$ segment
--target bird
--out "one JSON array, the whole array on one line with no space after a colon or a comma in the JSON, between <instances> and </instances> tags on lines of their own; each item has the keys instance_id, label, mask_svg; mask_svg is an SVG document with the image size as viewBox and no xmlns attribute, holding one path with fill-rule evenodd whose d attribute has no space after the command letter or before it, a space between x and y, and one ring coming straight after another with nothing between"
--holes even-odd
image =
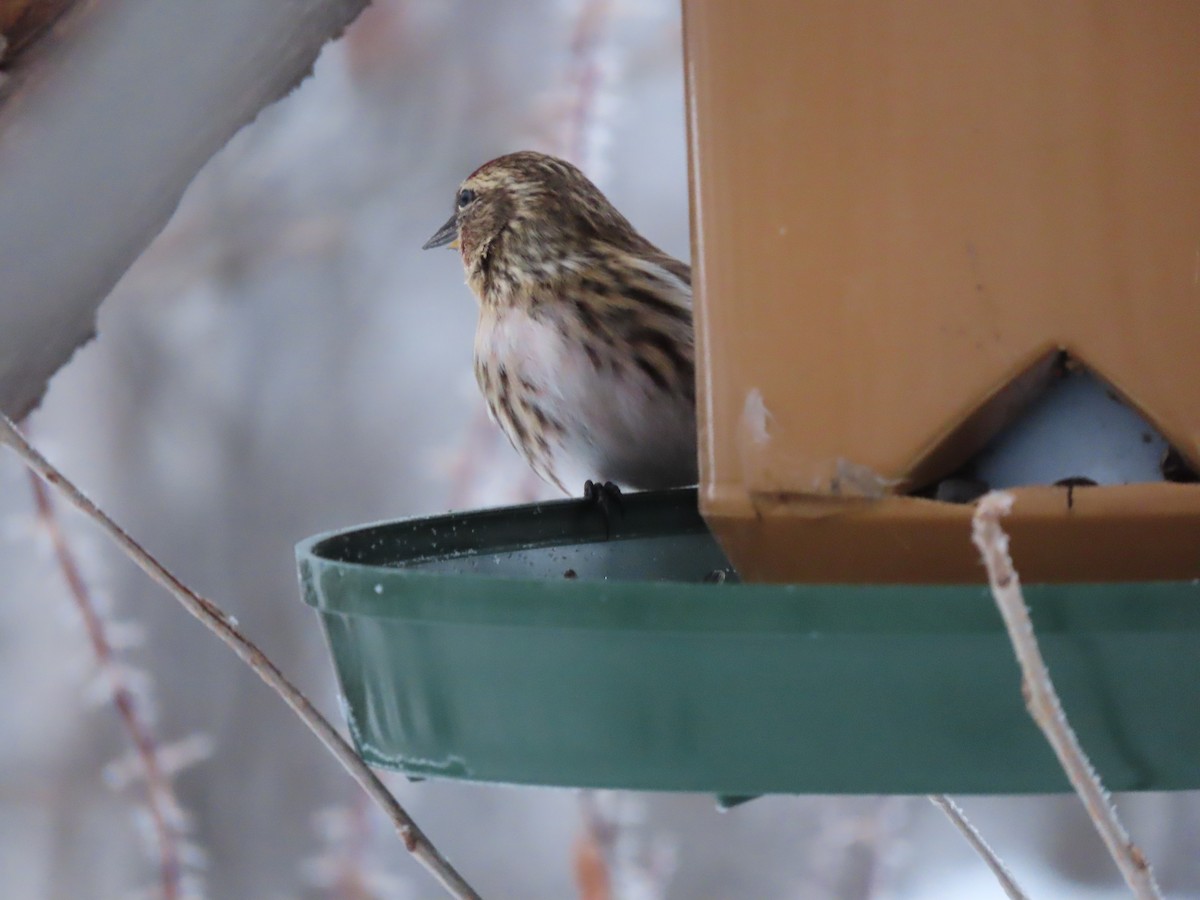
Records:
<instances>
[{"instance_id":1,"label":"bird","mask_svg":"<svg viewBox=\"0 0 1200 900\"><path fill-rule=\"evenodd\" d=\"M500 156L480 166L457 187L452 215L422 248L446 246L459 250L468 286L478 301L479 314L474 343L474 372L491 417L537 475L570 496L569 486L583 483L587 497L600 485L613 492L692 486L698 478L694 333L690 266L667 254L643 237L578 168L562 159L532 150Z\"/></svg>"}]
</instances>

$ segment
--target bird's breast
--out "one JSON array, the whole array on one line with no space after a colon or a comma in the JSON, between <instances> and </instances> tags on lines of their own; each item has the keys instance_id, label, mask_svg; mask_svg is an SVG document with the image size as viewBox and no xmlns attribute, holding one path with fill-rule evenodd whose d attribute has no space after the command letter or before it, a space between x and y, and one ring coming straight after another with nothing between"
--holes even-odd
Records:
<instances>
[{"instance_id":1,"label":"bird's breast","mask_svg":"<svg viewBox=\"0 0 1200 900\"><path fill-rule=\"evenodd\" d=\"M477 378L492 414L517 449L547 480L567 486L586 478L617 481L628 486L650 487L695 483L695 406L690 397L664 390L628 359L632 348L608 347L597 353L594 338L566 304L546 305L536 314L521 309L482 309L476 336L475 365Z\"/></svg>"}]
</instances>

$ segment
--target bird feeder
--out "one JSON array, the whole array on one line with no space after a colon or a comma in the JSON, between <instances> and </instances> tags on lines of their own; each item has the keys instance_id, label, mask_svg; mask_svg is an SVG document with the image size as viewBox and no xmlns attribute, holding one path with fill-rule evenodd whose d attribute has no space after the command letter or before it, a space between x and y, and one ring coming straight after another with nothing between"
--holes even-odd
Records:
<instances>
[{"instance_id":1,"label":"bird feeder","mask_svg":"<svg viewBox=\"0 0 1200 900\"><path fill-rule=\"evenodd\" d=\"M818 0L788 4L685 3L694 214L697 325L700 357L702 509L737 568L747 579L823 583L967 583L981 579L977 556L968 538L971 507L906 496L961 467L1013 423L1051 382L1062 354L1106 384L1195 467L1200 466L1200 53L1200 7L1168 3L879 3L862 7ZM1025 582L1180 580L1200 577L1200 485L1159 482L1075 489L1015 484L1016 504L1004 524Z\"/></svg>"},{"instance_id":2,"label":"bird feeder","mask_svg":"<svg viewBox=\"0 0 1200 900\"><path fill-rule=\"evenodd\" d=\"M306 601L322 614L353 736L366 760L420 777L746 794L778 792L997 793L1067 789L1066 780L1022 705L1018 670L970 540L971 504L940 501L933 487L969 467L1017 495L1006 526L1044 653L1078 736L1110 789L1200 788L1200 506L1200 484L1171 482L1119 457L1114 476L1058 485L1092 450L1128 440L1156 453L1169 445L1184 473L1200 468L1200 7L1162 2L875 3L865 7L825 0L778 4L684 0L692 192L701 480L698 490L628 496L615 524L580 500L388 523L320 536L297 548Z\"/></svg>"}]
</instances>

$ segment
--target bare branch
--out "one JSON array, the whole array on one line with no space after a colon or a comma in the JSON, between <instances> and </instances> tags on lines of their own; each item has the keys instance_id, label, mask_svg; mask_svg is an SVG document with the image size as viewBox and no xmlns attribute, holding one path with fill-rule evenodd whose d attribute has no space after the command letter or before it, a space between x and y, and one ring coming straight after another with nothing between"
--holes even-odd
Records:
<instances>
[{"instance_id":1,"label":"bare branch","mask_svg":"<svg viewBox=\"0 0 1200 900\"><path fill-rule=\"evenodd\" d=\"M600 179L596 170L600 160L590 158L589 143L599 125L596 115L597 99L602 87L603 76L600 50L611 13L611 0L582 0L569 43L569 69L565 76L570 86L571 103L563 122L564 130L562 156L591 174L594 181Z\"/></svg>"},{"instance_id":2,"label":"bare branch","mask_svg":"<svg viewBox=\"0 0 1200 900\"><path fill-rule=\"evenodd\" d=\"M178 897L182 871L176 830L168 823L173 816L168 808L178 805L173 788L160 763L157 741L142 715L134 691L120 678L111 684L112 702L130 739L145 778L147 807L159 849L159 877L164 900L174 900ZM46 484L30 470L29 475L39 522L48 534L59 567L81 617L96 660L101 667L111 667L114 655L103 620L93 600L92 593L60 526Z\"/></svg>"},{"instance_id":3,"label":"bare branch","mask_svg":"<svg viewBox=\"0 0 1200 900\"><path fill-rule=\"evenodd\" d=\"M462 900L478 900L479 896L441 854L381 781L330 723L257 646L244 636L220 608L185 585L142 547L29 444L11 420L0 414L0 442L8 445L28 467L61 492L70 503L101 527L129 558L173 596L188 611L219 637L270 687L285 701L391 820L406 847L451 895Z\"/></svg>"},{"instance_id":4,"label":"bare branch","mask_svg":"<svg viewBox=\"0 0 1200 900\"><path fill-rule=\"evenodd\" d=\"M972 539L982 555L987 571L992 594L1001 613L1023 674L1023 690L1029 712L1049 742L1099 834L1134 896L1142 900L1161 897L1148 861L1120 823L1117 813L1068 722L1040 651L1008 548L1009 539L998 521L1010 511L1015 498L1007 492L991 492L979 501L973 520Z\"/></svg>"},{"instance_id":5,"label":"bare branch","mask_svg":"<svg viewBox=\"0 0 1200 900\"><path fill-rule=\"evenodd\" d=\"M576 838L572 852L572 864L577 892L580 900L613 900L612 882L608 857L613 839L612 826L604 822L596 806L593 791L582 791L579 796L583 825L582 831Z\"/></svg>"},{"instance_id":6,"label":"bare branch","mask_svg":"<svg viewBox=\"0 0 1200 900\"><path fill-rule=\"evenodd\" d=\"M1008 869L965 816L960 807L948 796L941 794L929 795L930 801L944 812L954 826L960 831L967 841L990 868L1008 897L1012 900L1028 900L1028 897L1016 882Z\"/></svg>"}]
</instances>

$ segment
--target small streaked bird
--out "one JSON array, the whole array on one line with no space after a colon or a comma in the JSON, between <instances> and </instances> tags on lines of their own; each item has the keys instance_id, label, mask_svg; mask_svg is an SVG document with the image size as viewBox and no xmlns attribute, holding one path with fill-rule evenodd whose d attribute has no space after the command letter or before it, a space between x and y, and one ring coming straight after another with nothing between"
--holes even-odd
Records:
<instances>
[{"instance_id":1,"label":"small streaked bird","mask_svg":"<svg viewBox=\"0 0 1200 900\"><path fill-rule=\"evenodd\" d=\"M452 216L423 247L450 246L460 250L468 284L481 307L473 352L476 377L491 414L516 449L540 477L570 494L591 480L642 490L695 484L697 479L694 361L690 268L645 240L578 169L565 161L537 152L517 152L485 163L459 185Z\"/></svg>"}]
</instances>

